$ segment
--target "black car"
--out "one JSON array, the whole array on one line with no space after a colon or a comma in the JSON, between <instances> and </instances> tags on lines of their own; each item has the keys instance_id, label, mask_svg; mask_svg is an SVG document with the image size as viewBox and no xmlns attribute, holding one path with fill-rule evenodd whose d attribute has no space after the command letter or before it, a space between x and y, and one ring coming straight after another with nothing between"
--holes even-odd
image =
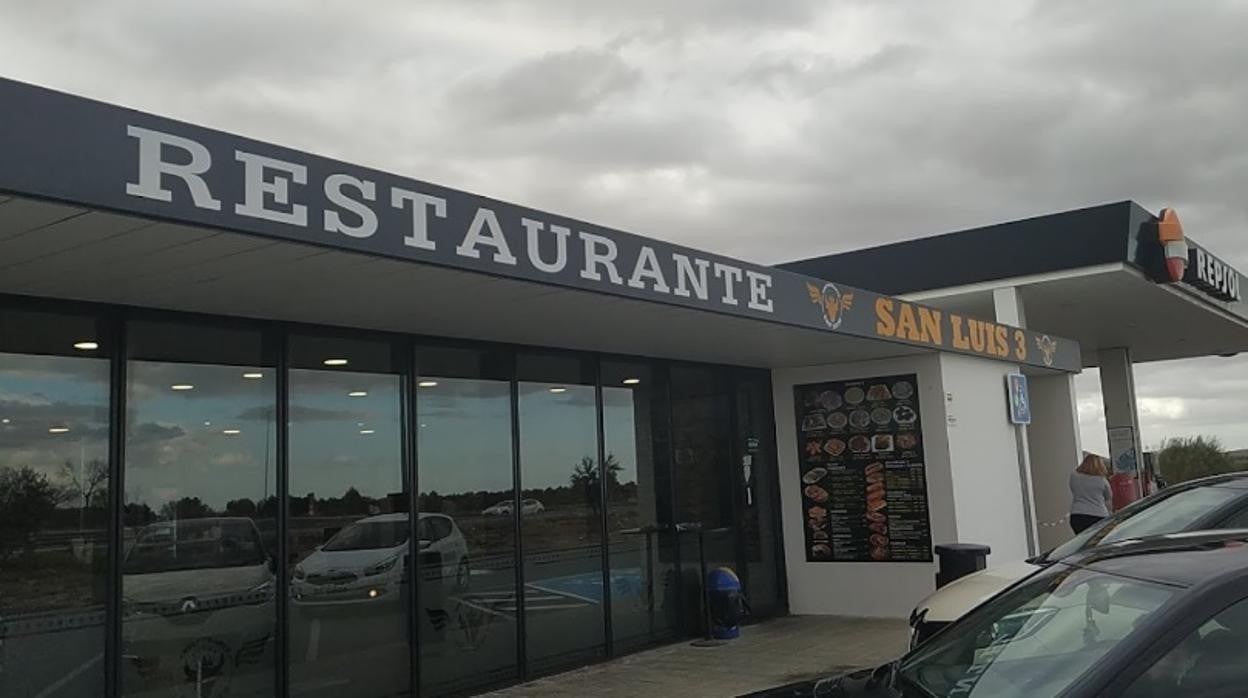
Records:
<instances>
[{"instance_id":1,"label":"black car","mask_svg":"<svg viewBox=\"0 0 1248 698\"><path fill-rule=\"evenodd\" d=\"M1039 568L1095 546L1132 539L1187 531L1248 528L1248 471L1201 478L1171 487L1126 507L1049 552L1022 563L998 568L991 567L976 578L938 590L916 605L911 615L911 648L916 647L943 627L962 616L981 601L967 595L966 588L968 582L984 592L983 601Z\"/></svg>"},{"instance_id":2,"label":"black car","mask_svg":"<svg viewBox=\"0 0 1248 698\"><path fill-rule=\"evenodd\" d=\"M858 697L920 698L974 696L1044 696L1145 698L1248 696L1248 530L1183 533L1099 546L1051 564L980 606L898 660L876 668L751 694L759 698Z\"/></svg>"}]
</instances>

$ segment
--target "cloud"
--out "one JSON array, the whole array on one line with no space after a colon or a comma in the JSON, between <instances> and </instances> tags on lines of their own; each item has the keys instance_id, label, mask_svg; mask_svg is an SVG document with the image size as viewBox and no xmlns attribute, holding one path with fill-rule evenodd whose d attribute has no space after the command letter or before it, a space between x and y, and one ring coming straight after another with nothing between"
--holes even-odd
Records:
<instances>
[{"instance_id":1,"label":"cloud","mask_svg":"<svg viewBox=\"0 0 1248 698\"><path fill-rule=\"evenodd\" d=\"M547 54L533 60L513 66L496 75L465 80L450 93L451 106L471 122L502 126L589 112L610 99L624 94L640 80L640 72L628 66L617 54L578 47L570 51Z\"/></svg>"},{"instance_id":2,"label":"cloud","mask_svg":"<svg viewBox=\"0 0 1248 698\"><path fill-rule=\"evenodd\" d=\"M365 411L359 411L323 408L296 404L289 407L289 419L293 422L335 422L364 421L370 418L370 414ZM243 421L271 421L274 417L274 407L266 406L257 406L243 410L238 414L237 419Z\"/></svg>"},{"instance_id":3,"label":"cloud","mask_svg":"<svg viewBox=\"0 0 1248 698\"><path fill-rule=\"evenodd\" d=\"M1248 58L1248 5L1233 0L1181 3L1168 0L923 2L688 0L681 2L443 0L417 4L380 0L363 13L352 7L279 0L261 5L234 0L204 5L76 2L12 4L0 26L0 62L9 76L221 128L683 244L767 264L1131 197L1152 209L1176 206L1189 233L1240 269L1248 269L1248 213L1240 190L1248 177L1248 85L1240 74ZM1212 360L1137 366L1144 441L1201 430L1248 447L1248 428L1240 425L1248 359ZM1095 372L1079 380L1084 445L1105 442ZM159 376L148 388L166 390L170 376ZM350 418L345 414L303 414L312 419Z\"/></svg>"},{"instance_id":4,"label":"cloud","mask_svg":"<svg viewBox=\"0 0 1248 698\"><path fill-rule=\"evenodd\" d=\"M185 431L180 425L149 422L143 422L130 427L128 435L128 446L144 446L158 442L176 439L186 435Z\"/></svg>"}]
</instances>

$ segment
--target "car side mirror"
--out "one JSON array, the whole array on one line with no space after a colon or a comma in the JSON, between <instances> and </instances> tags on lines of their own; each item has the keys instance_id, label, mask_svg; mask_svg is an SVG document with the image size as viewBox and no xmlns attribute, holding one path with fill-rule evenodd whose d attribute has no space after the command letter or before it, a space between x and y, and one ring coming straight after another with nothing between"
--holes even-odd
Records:
<instances>
[{"instance_id":1,"label":"car side mirror","mask_svg":"<svg viewBox=\"0 0 1248 698\"><path fill-rule=\"evenodd\" d=\"M418 546L420 550L424 550L432 546L432 541L428 539L422 539L418 541Z\"/></svg>"}]
</instances>

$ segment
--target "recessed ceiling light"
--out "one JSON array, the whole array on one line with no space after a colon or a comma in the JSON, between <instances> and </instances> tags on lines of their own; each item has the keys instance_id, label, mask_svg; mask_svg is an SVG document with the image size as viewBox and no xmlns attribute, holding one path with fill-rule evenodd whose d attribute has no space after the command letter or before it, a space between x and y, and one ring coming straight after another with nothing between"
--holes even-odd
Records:
<instances>
[{"instance_id":1,"label":"recessed ceiling light","mask_svg":"<svg viewBox=\"0 0 1248 698\"><path fill-rule=\"evenodd\" d=\"M553 387L548 390L552 393L558 394L567 392L567 388L563 387Z\"/></svg>"},{"instance_id":2,"label":"recessed ceiling light","mask_svg":"<svg viewBox=\"0 0 1248 698\"><path fill-rule=\"evenodd\" d=\"M170 386L170 389L176 391L186 391L193 390L194 386L190 384L175 384Z\"/></svg>"},{"instance_id":3,"label":"recessed ceiling light","mask_svg":"<svg viewBox=\"0 0 1248 698\"><path fill-rule=\"evenodd\" d=\"M204 426L211 426L211 422L209 421L204 421Z\"/></svg>"},{"instance_id":4,"label":"recessed ceiling light","mask_svg":"<svg viewBox=\"0 0 1248 698\"><path fill-rule=\"evenodd\" d=\"M636 385L641 383L641 380L638 378L626 378L621 382L625 385Z\"/></svg>"},{"instance_id":5,"label":"recessed ceiling light","mask_svg":"<svg viewBox=\"0 0 1248 698\"><path fill-rule=\"evenodd\" d=\"M328 358L323 361L323 364L327 366L344 366L349 363L347 359L343 358Z\"/></svg>"},{"instance_id":6,"label":"recessed ceiling light","mask_svg":"<svg viewBox=\"0 0 1248 698\"><path fill-rule=\"evenodd\" d=\"M73 344L73 347L78 350L87 351L97 350L99 347L98 343L93 341L81 341Z\"/></svg>"},{"instance_id":7,"label":"recessed ceiling light","mask_svg":"<svg viewBox=\"0 0 1248 698\"><path fill-rule=\"evenodd\" d=\"M263 378L263 373L257 372L247 372L242 374L243 379L259 379Z\"/></svg>"},{"instance_id":8,"label":"recessed ceiling light","mask_svg":"<svg viewBox=\"0 0 1248 698\"><path fill-rule=\"evenodd\" d=\"M8 418L2 418L4 419L0 419L0 423L5 424L9 424L11 420Z\"/></svg>"},{"instance_id":9,"label":"recessed ceiling light","mask_svg":"<svg viewBox=\"0 0 1248 698\"><path fill-rule=\"evenodd\" d=\"M427 428L427 424L423 423L419 424L420 428Z\"/></svg>"},{"instance_id":10,"label":"recessed ceiling light","mask_svg":"<svg viewBox=\"0 0 1248 698\"><path fill-rule=\"evenodd\" d=\"M364 429L359 432L362 435L370 435L375 433L375 430L369 429Z\"/></svg>"},{"instance_id":11,"label":"recessed ceiling light","mask_svg":"<svg viewBox=\"0 0 1248 698\"><path fill-rule=\"evenodd\" d=\"M237 429L225 429L222 433L226 435L237 435L241 433L241 430Z\"/></svg>"},{"instance_id":12,"label":"recessed ceiling light","mask_svg":"<svg viewBox=\"0 0 1248 698\"><path fill-rule=\"evenodd\" d=\"M438 385L437 381L427 380L418 382L418 387L424 388L428 388L435 387Z\"/></svg>"},{"instance_id":13,"label":"recessed ceiling light","mask_svg":"<svg viewBox=\"0 0 1248 698\"><path fill-rule=\"evenodd\" d=\"M365 391L353 391L348 393L348 397L364 397L369 394Z\"/></svg>"},{"instance_id":14,"label":"recessed ceiling light","mask_svg":"<svg viewBox=\"0 0 1248 698\"><path fill-rule=\"evenodd\" d=\"M69 428L65 427L52 427L48 429L48 433L56 434L60 434L70 432Z\"/></svg>"}]
</instances>

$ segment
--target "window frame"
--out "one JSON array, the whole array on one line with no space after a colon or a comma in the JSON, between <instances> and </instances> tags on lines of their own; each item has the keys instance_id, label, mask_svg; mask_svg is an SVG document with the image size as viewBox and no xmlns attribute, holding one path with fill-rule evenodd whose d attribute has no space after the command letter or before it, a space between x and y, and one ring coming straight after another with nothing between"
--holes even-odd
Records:
<instances>
[{"instance_id":1,"label":"window frame","mask_svg":"<svg viewBox=\"0 0 1248 698\"><path fill-rule=\"evenodd\" d=\"M1248 570L1225 574L1189 588L1173 603L1148 619L1133 638L1129 637L1104 658L1094 669L1083 677L1074 695L1118 695L1126 691L1153 666L1190 635L1232 605L1248 601Z\"/></svg>"}]
</instances>

